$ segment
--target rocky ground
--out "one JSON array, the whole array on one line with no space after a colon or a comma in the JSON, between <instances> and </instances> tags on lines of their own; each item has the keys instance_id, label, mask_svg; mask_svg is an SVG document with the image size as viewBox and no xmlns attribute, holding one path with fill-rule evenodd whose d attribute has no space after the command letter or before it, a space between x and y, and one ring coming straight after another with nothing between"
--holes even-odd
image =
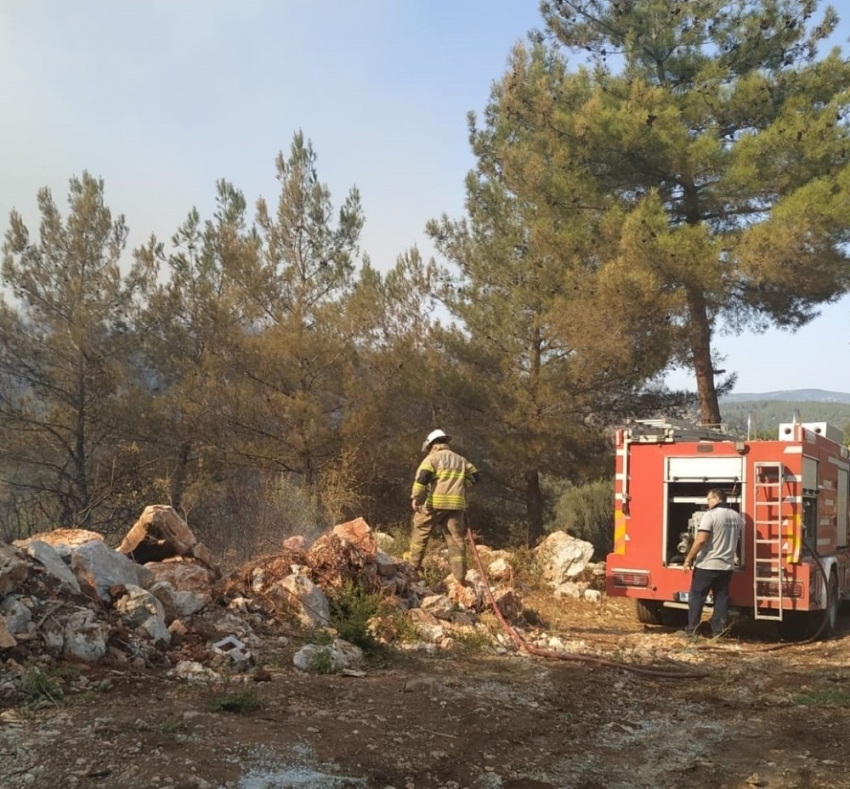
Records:
<instances>
[{"instance_id":1,"label":"rocky ground","mask_svg":"<svg viewBox=\"0 0 850 789\"><path fill-rule=\"evenodd\" d=\"M31 786L40 789L220 789L315 789L353 787L368 789L629 789L664 787L698 789L850 787L850 764L844 751L850 730L850 620L842 616L839 637L819 643L777 647L773 634L742 625L725 641L684 642L667 628L639 626L627 601L606 599L601 603L527 596L524 604L538 616L538 637L558 638L571 659L545 659L518 651L458 643L449 650L390 648L368 661L360 671L327 675L299 672L291 658L304 643L296 633L260 632L255 652L263 668L251 674L225 674L219 682L187 681L164 669L61 663L35 678L44 682L23 701L0 701L0 785L6 789ZM658 675L636 673L619 665L652 667ZM0 670L7 673L16 668L7 660Z\"/></svg>"}]
</instances>

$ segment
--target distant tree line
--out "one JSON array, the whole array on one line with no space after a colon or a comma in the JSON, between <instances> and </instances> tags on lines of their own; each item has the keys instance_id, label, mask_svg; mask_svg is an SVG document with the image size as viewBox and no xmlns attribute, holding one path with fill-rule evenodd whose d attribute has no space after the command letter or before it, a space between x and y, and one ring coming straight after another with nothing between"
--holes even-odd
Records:
<instances>
[{"instance_id":1,"label":"distant tree line","mask_svg":"<svg viewBox=\"0 0 850 789\"><path fill-rule=\"evenodd\" d=\"M40 227L35 235L13 211L3 247L0 348L0 526L5 537L70 525L119 534L152 502L171 503L211 545L236 557L275 546L286 533L316 531L344 518L363 514L375 527L407 522L409 488L423 435L441 426L484 473L469 519L490 542L534 543L558 518L599 532L611 473L610 427L629 416L656 415L688 403L660 383L668 368L685 365L694 369L702 422L720 422L718 398L735 380L718 381L711 349L715 330L801 326L850 287L850 169L847 165L850 66L836 51L817 61L814 46L833 32L837 18L829 8L814 26L815 1L765 0L744 4L707 0L577 0L542 5L544 29L515 51L480 121L470 116L470 140L477 164L466 180L466 215L427 223L441 259L426 260L412 247L388 271L377 270L359 248L364 217L356 187L337 206L318 174L314 149L299 131L275 163L279 192L271 204L260 198L252 208L236 186L220 180L212 217L191 210L167 244L154 237L128 255L126 220L106 206L104 182L87 173L71 178L66 216L46 188L38 192ZM566 54L589 55L590 64L570 69Z\"/></svg>"},{"instance_id":2,"label":"distant tree line","mask_svg":"<svg viewBox=\"0 0 850 789\"><path fill-rule=\"evenodd\" d=\"M749 425L751 432L756 432L760 436L776 438L779 424L793 422L796 414L800 422L824 422L843 432L845 443L850 443L850 403L807 401L753 400L744 402L724 403L723 408L725 423L736 430L745 434Z\"/></svg>"}]
</instances>

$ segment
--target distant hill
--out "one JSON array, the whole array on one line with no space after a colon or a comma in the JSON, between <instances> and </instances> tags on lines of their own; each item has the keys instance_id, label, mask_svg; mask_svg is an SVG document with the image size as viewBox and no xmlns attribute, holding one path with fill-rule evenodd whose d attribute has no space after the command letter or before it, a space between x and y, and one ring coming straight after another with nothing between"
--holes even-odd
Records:
<instances>
[{"instance_id":1,"label":"distant hill","mask_svg":"<svg viewBox=\"0 0 850 789\"><path fill-rule=\"evenodd\" d=\"M775 433L779 424L793 421L796 412L802 422L825 422L843 431L847 442L850 438L850 394L816 389L802 389L763 393L740 393L721 398L720 407L723 423L733 430L745 434L752 419L759 434Z\"/></svg>"},{"instance_id":2,"label":"distant hill","mask_svg":"<svg viewBox=\"0 0 850 789\"><path fill-rule=\"evenodd\" d=\"M829 391L820 389L798 389L794 390L786 390L761 393L734 393L721 398L721 405L728 403L736 403L754 401L810 402L833 403L841 403L850 404L850 393Z\"/></svg>"}]
</instances>

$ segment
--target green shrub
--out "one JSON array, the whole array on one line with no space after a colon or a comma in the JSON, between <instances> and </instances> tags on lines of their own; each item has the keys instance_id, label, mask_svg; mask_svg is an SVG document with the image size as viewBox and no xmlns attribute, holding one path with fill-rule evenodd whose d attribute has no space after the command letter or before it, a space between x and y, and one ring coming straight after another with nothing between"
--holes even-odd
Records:
<instances>
[{"instance_id":1,"label":"green shrub","mask_svg":"<svg viewBox=\"0 0 850 789\"><path fill-rule=\"evenodd\" d=\"M421 577L426 586L431 587L437 585L445 578L449 571L447 564L442 561L440 557L432 556L428 556L423 562L421 570Z\"/></svg>"},{"instance_id":2,"label":"green shrub","mask_svg":"<svg viewBox=\"0 0 850 789\"><path fill-rule=\"evenodd\" d=\"M395 641L404 644L411 644L420 641L420 636L413 622L407 615L405 610L399 608L395 608L389 615L393 619L395 634Z\"/></svg>"},{"instance_id":3,"label":"green shrub","mask_svg":"<svg viewBox=\"0 0 850 789\"><path fill-rule=\"evenodd\" d=\"M544 587L545 583L542 578L541 570L537 558L532 549L523 546L516 549L511 556L510 562L514 575L514 582L523 584L534 589L539 589Z\"/></svg>"},{"instance_id":4,"label":"green shrub","mask_svg":"<svg viewBox=\"0 0 850 789\"><path fill-rule=\"evenodd\" d=\"M391 555L396 558L401 558L406 555L409 550L411 535L411 528L410 524L404 523L397 523L387 526L383 531L392 537L394 541L392 546Z\"/></svg>"},{"instance_id":5,"label":"green shrub","mask_svg":"<svg viewBox=\"0 0 850 789\"><path fill-rule=\"evenodd\" d=\"M33 701L39 701L46 700L51 701L55 704L59 702L65 694L60 684L54 679L45 673L39 668L33 666L26 670L21 678L21 690Z\"/></svg>"},{"instance_id":6,"label":"green shrub","mask_svg":"<svg viewBox=\"0 0 850 789\"><path fill-rule=\"evenodd\" d=\"M814 689L807 690L795 696L794 699L795 704L802 706L833 707L837 707L846 708L850 707L850 691L842 688L834 687Z\"/></svg>"},{"instance_id":7,"label":"green shrub","mask_svg":"<svg viewBox=\"0 0 850 789\"><path fill-rule=\"evenodd\" d=\"M323 647L316 650L310 657L308 664L308 668L311 673L326 675L334 673L335 668L333 656L329 647Z\"/></svg>"},{"instance_id":8,"label":"green shrub","mask_svg":"<svg viewBox=\"0 0 850 789\"><path fill-rule=\"evenodd\" d=\"M208 706L209 710L214 712L219 711L240 714L247 714L260 709L262 705L259 697L256 691L252 690L242 690L222 694L211 700Z\"/></svg>"},{"instance_id":9,"label":"green shrub","mask_svg":"<svg viewBox=\"0 0 850 789\"><path fill-rule=\"evenodd\" d=\"M79 680L83 673L82 667L76 663L61 663L55 667L52 672L52 675L60 680L71 682Z\"/></svg>"},{"instance_id":10,"label":"green shrub","mask_svg":"<svg viewBox=\"0 0 850 789\"><path fill-rule=\"evenodd\" d=\"M329 628L323 627L318 627L314 626L304 631L304 638L307 643L318 645L328 645L332 643L336 635L335 631Z\"/></svg>"},{"instance_id":11,"label":"green shrub","mask_svg":"<svg viewBox=\"0 0 850 789\"><path fill-rule=\"evenodd\" d=\"M162 736L170 736L185 731L187 727L183 717L177 713L172 713L167 716L156 724L155 729L156 733Z\"/></svg>"},{"instance_id":12,"label":"green shrub","mask_svg":"<svg viewBox=\"0 0 850 789\"><path fill-rule=\"evenodd\" d=\"M595 560L602 560L613 549L614 507L614 486L612 480L601 480L583 485L567 488L560 496L555 507L555 526L577 537L593 544L595 551L594 556Z\"/></svg>"},{"instance_id":13,"label":"green shrub","mask_svg":"<svg viewBox=\"0 0 850 789\"><path fill-rule=\"evenodd\" d=\"M375 653L380 645L370 631L369 620L387 610L385 601L380 593L366 592L358 584L348 583L328 596L330 612L330 624L337 632L341 638L359 647L367 654Z\"/></svg>"},{"instance_id":14,"label":"green shrub","mask_svg":"<svg viewBox=\"0 0 850 789\"><path fill-rule=\"evenodd\" d=\"M30 700L35 701L47 700L56 703L62 700L64 693L60 684L37 667L30 667L25 670L21 680L21 690Z\"/></svg>"},{"instance_id":15,"label":"green shrub","mask_svg":"<svg viewBox=\"0 0 850 789\"><path fill-rule=\"evenodd\" d=\"M461 653L480 652L492 648L493 644L492 638L486 633L477 630L475 631L460 631L452 633L453 645L453 650Z\"/></svg>"}]
</instances>

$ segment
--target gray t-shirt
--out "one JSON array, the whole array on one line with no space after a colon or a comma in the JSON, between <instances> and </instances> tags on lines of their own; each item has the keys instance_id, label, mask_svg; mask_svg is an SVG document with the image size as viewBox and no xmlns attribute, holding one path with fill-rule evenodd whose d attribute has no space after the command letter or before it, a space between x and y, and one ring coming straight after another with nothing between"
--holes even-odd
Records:
<instances>
[{"instance_id":1,"label":"gray t-shirt","mask_svg":"<svg viewBox=\"0 0 850 789\"><path fill-rule=\"evenodd\" d=\"M726 506L717 505L702 516L698 529L701 532L709 532L709 538L696 557L695 566L702 569L715 570L734 570L734 559L740 536L743 523L741 516L734 510Z\"/></svg>"}]
</instances>

